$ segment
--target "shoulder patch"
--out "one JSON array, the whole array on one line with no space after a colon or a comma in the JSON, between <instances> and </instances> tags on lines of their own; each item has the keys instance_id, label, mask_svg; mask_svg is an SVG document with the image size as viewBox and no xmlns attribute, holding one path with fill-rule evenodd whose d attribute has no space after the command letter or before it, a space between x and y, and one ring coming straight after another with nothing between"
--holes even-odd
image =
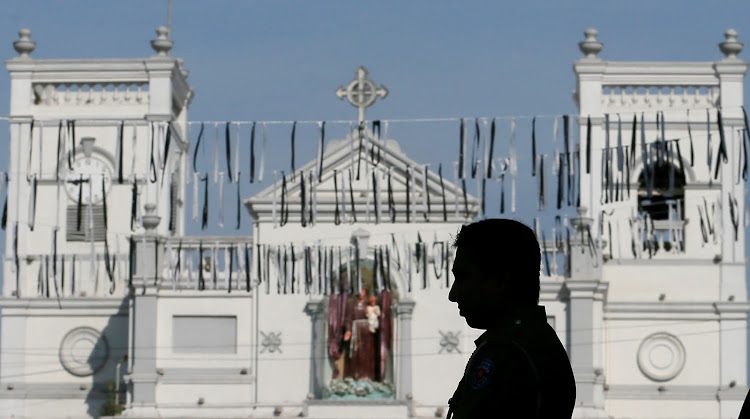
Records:
<instances>
[{"instance_id":1,"label":"shoulder patch","mask_svg":"<svg viewBox=\"0 0 750 419\"><path fill-rule=\"evenodd\" d=\"M474 390L480 390L487 386L495 372L495 363L488 357L484 357L475 364L469 374L468 381L469 386Z\"/></svg>"}]
</instances>

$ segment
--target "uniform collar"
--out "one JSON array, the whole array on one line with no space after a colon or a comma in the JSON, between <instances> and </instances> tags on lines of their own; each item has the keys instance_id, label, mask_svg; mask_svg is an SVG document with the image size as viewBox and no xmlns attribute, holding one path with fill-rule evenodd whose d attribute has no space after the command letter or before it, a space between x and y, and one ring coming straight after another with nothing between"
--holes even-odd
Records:
<instances>
[{"instance_id":1,"label":"uniform collar","mask_svg":"<svg viewBox=\"0 0 750 419\"><path fill-rule=\"evenodd\" d=\"M475 345L478 347L490 339L502 338L508 336L514 327L531 322L546 322L547 317L545 307L537 305L537 306L519 309L514 311L512 315L506 316L495 326L486 330L480 337L475 340Z\"/></svg>"}]
</instances>

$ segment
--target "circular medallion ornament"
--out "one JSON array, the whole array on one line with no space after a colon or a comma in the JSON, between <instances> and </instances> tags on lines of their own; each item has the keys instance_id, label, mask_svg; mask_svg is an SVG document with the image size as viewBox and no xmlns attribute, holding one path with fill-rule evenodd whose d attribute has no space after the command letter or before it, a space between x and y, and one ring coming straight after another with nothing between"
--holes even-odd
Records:
<instances>
[{"instance_id":1,"label":"circular medallion ornament","mask_svg":"<svg viewBox=\"0 0 750 419\"><path fill-rule=\"evenodd\" d=\"M109 354L109 350L107 340L100 332L93 328L89 327L78 327L68 332L63 339L60 345L59 356L62 366L70 373L76 376L82 377L92 375L102 368L107 361Z\"/></svg>"},{"instance_id":2,"label":"circular medallion ornament","mask_svg":"<svg viewBox=\"0 0 750 419\"><path fill-rule=\"evenodd\" d=\"M684 347L679 339L673 335L663 332L659 332L651 335L644 339L639 348L637 358L639 368L643 374L651 380L661 382L670 380L676 377L681 371L685 363L686 353Z\"/></svg>"}]
</instances>

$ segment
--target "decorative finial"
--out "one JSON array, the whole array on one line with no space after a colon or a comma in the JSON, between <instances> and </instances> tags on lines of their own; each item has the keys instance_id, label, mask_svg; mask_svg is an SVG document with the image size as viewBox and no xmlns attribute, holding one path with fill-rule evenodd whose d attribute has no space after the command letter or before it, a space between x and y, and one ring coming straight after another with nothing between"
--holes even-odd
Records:
<instances>
[{"instance_id":1,"label":"decorative finial","mask_svg":"<svg viewBox=\"0 0 750 419\"><path fill-rule=\"evenodd\" d=\"M162 217L156 215L156 204L148 203L144 205L146 214L142 215L141 219L142 225L146 231L147 234L154 234L154 231L159 224Z\"/></svg>"},{"instance_id":2,"label":"decorative finial","mask_svg":"<svg viewBox=\"0 0 750 419\"><path fill-rule=\"evenodd\" d=\"M579 48L586 56L586 58L593 59L597 59L596 55L602 50L603 44L597 40L598 30L591 28L587 28L584 32L586 39L579 43Z\"/></svg>"},{"instance_id":3,"label":"decorative finial","mask_svg":"<svg viewBox=\"0 0 750 419\"><path fill-rule=\"evenodd\" d=\"M29 54L34 51L36 46L36 42L30 40L31 31L25 28L18 31L19 39L13 43L14 49L20 54L20 58L30 58Z\"/></svg>"},{"instance_id":4,"label":"decorative finial","mask_svg":"<svg viewBox=\"0 0 750 419\"><path fill-rule=\"evenodd\" d=\"M383 86L377 87L373 81L368 76L368 71L364 66L360 66L356 72L356 78L351 81L346 87L339 87L335 93L340 100L346 97L353 106L358 108L358 123L365 121L365 110L374 103L378 96L382 98L386 98L388 94L388 90Z\"/></svg>"},{"instance_id":5,"label":"decorative finial","mask_svg":"<svg viewBox=\"0 0 750 419\"><path fill-rule=\"evenodd\" d=\"M727 59L736 59L738 54L742 51L744 44L737 41L738 32L733 29L728 29L724 34L726 40L719 45L721 52L725 55Z\"/></svg>"},{"instance_id":6,"label":"decorative finial","mask_svg":"<svg viewBox=\"0 0 750 419\"><path fill-rule=\"evenodd\" d=\"M96 141L95 137L84 137L80 140L83 147L85 157L91 157L93 150L95 139Z\"/></svg>"},{"instance_id":7,"label":"decorative finial","mask_svg":"<svg viewBox=\"0 0 750 419\"><path fill-rule=\"evenodd\" d=\"M169 30L166 26L161 26L156 29L157 39L151 40L151 45L153 50L160 56L166 57L173 46L174 42L169 39Z\"/></svg>"}]
</instances>

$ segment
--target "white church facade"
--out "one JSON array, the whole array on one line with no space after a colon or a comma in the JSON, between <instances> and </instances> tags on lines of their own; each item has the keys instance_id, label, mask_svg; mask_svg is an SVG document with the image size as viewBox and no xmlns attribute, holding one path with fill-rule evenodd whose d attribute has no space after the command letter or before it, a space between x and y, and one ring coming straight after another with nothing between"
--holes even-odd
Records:
<instances>
[{"instance_id":1,"label":"white church facade","mask_svg":"<svg viewBox=\"0 0 750 419\"><path fill-rule=\"evenodd\" d=\"M227 157L226 171L198 173L193 152L197 140L186 113L193 96L182 60L168 56L173 44L165 27L151 43L156 55L142 59L32 59L35 44L25 29L14 45L20 56L5 61L11 79L9 163L4 180L8 198L0 321L0 418L76 418L120 415L135 418L219 418L252 417L367 418L442 417L480 331L468 328L448 298L453 235L482 212L482 198L401 151L398 141L365 124L365 109L388 91L372 83L363 67L349 86L336 93L359 108L359 126L342 139L325 139L325 124L320 125L319 155L240 202L253 218L252 236L186 236L184 224L208 208L208 190L237 180L240 168ZM736 56L743 48L731 29L720 46L724 59L710 62L609 62L596 57L602 47L593 29L579 45L585 57L575 62L577 114L565 120L578 127L568 167L578 183L577 216L542 243L546 261L542 269L540 302L569 354L577 385L576 418L736 418L747 392L747 312L743 162L746 122L742 100L747 63ZM246 126L260 145L262 127ZM226 148L232 143L227 123Z\"/></svg>"}]
</instances>

